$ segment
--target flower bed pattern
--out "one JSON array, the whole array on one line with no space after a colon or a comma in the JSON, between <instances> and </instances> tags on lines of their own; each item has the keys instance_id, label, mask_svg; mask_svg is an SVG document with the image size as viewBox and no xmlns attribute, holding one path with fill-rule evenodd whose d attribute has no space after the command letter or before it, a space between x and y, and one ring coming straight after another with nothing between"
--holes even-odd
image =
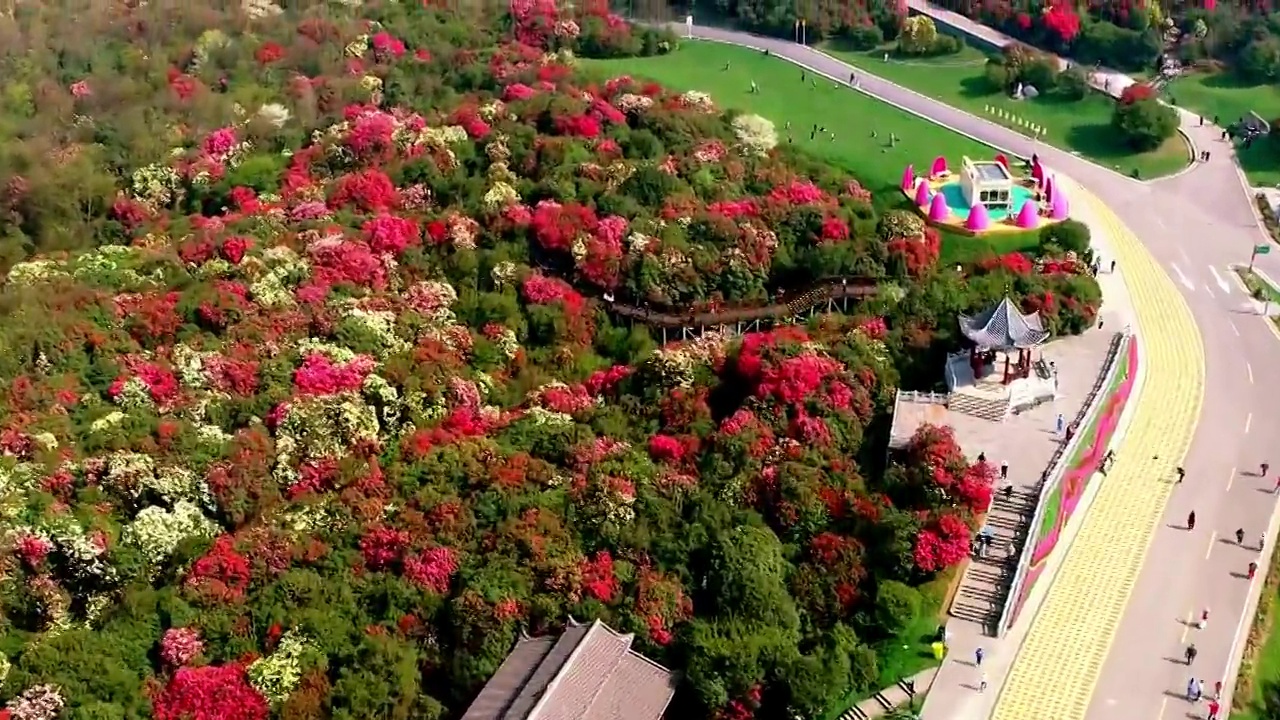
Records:
<instances>
[{"instance_id":1,"label":"flower bed pattern","mask_svg":"<svg viewBox=\"0 0 1280 720\"><path fill-rule=\"evenodd\" d=\"M1082 437L1077 462L1063 474L1056 492L1061 494L1050 530L1042 534L1038 528L1033 528L1035 545L1032 551L1031 565L1022 584L1010 621L1016 620L1033 586L1045 568L1047 560L1055 548L1061 532L1074 512L1090 480L1099 469L1109 444L1122 416L1136 380L1139 360L1138 342L1130 340L1123 366L1116 371L1124 373L1118 386L1105 400L1093 424L1092 437Z\"/></svg>"}]
</instances>

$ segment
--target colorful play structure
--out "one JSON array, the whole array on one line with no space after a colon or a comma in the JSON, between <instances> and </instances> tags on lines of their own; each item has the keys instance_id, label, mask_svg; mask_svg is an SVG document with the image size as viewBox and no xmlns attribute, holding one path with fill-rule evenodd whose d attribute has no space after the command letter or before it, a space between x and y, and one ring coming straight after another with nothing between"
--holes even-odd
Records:
<instances>
[{"instance_id":1,"label":"colorful play structure","mask_svg":"<svg viewBox=\"0 0 1280 720\"><path fill-rule=\"evenodd\" d=\"M1069 218L1069 204L1065 194L1058 188L1037 157L1033 155L1029 177L1015 178L1005 154L998 154L992 161L975 161L963 156L958 174L950 171L945 157L935 157L927 177L918 177L912 164L904 169L901 189L930 224L973 235L994 232L1024 232Z\"/></svg>"}]
</instances>

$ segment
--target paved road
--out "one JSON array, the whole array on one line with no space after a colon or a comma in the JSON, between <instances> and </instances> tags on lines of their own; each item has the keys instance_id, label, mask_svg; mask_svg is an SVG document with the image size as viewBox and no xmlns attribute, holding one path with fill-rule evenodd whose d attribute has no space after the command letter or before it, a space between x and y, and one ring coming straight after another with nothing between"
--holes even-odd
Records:
<instances>
[{"instance_id":1,"label":"paved road","mask_svg":"<svg viewBox=\"0 0 1280 720\"><path fill-rule=\"evenodd\" d=\"M883 80L858 70L859 89L977 138L1024 155L1037 151L1045 162L1104 199L1114 214L1117 234L1142 240L1116 251L1129 274L1142 277L1130 287L1150 370L1141 406L1150 409L1153 425L1126 438L1110 482L1098 492L1098 522L1087 521L1032 627L998 703L995 716L1003 720L1043 720L1046 709L1055 720L1181 717L1186 711L1172 697L1184 689L1191 671L1165 659L1180 657L1185 633L1200 649L1195 669L1211 688L1215 680L1235 681L1228 669L1251 583L1235 576L1257 552L1219 542L1243 526L1254 541L1273 515L1274 497L1261 492L1267 483L1241 474L1267 459L1266 440L1280 430L1280 415L1269 411L1277 399L1280 367L1266 361L1274 351L1274 332L1230 276L1228 264L1245 262L1254 243L1265 242L1227 145L1217 142L1218 130L1187 119L1183 124L1196 147L1212 151L1215 158L1171 179L1140 183ZM854 69L819 52L781 40L695 26L697 37L753 46L841 79ZM1209 606L1212 618L1206 630L1188 630L1178 619ZM1188 469L1188 481L1181 486L1159 485L1179 463ZM1280 277L1280 257L1269 255L1258 260L1272 277ZM1176 529L1194 508L1199 518L1195 532ZM1137 492L1108 491L1126 483L1141 483ZM1184 435L1194 428L1188 453ZM1199 395L1199 424L1192 421Z\"/></svg>"}]
</instances>

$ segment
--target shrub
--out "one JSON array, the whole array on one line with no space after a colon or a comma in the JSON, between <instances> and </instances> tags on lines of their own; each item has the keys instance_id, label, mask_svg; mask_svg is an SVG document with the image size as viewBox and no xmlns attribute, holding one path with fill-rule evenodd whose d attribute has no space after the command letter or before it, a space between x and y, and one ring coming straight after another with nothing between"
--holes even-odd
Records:
<instances>
[{"instance_id":1,"label":"shrub","mask_svg":"<svg viewBox=\"0 0 1280 720\"><path fill-rule=\"evenodd\" d=\"M939 34L929 51L928 55L935 56L942 56L958 53L964 46L963 41L953 35L945 34Z\"/></svg>"},{"instance_id":2,"label":"shrub","mask_svg":"<svg viewBox=\"0 0 1280 720\"><path fill-rule=\"evenodd\" d=\"M879 47L884 41L884 33L878 25L869 25L850 28L845 31L843 35L852 49L859 51L868 51Z\"/></svg>"},{"instance_id":3,"label":"shrub","mask_svg":"<svg viewBox=\"0 0 1280 720\"><path fill-rule=\"evenodd\" d=\"M1053 93L1057 87L1060 73L1056 58L1041 56L1023 66L1017 78L1018 82L1033 86L1041 93Z\"/></svg>"},{"instance_id":4,"label":"shrub","mask_svg":"<svg viewBox=\"0 0 1280 720\"><path fill-rule=\"evenodd\" d=\"M896 637L916 621L921 612L922 600L921 592L900 582L890 580L883 582L878 586L876 596L876 622L886 637Z\"/></svg>"},{"instance_id":5,"label":"shrub","mask_svg":"<svg viewBox=\"0 0 1280 720\"><path fill-rule=\"evenodd\" d=\"M989 58L984 67L984 77L989 86L995 91L1004 92L1008 92L1014 82L1014 78L1009 68L1001 58Z\"/></svg>"},{"instance_id":6,"label":"shrub","mask_svg":"<svg viewBox=\"0 0 1280 720\"><path fill-rule=\"evenodd\" d=\"M1078 101L1084 99L1090 90L1088 73L1077 64L1058 74L1056 91L1059 96L1072 101Z\"/></svg>"},{"instance_id":7,"label":"shrub","mask_svg":"<svg viewBox=\"0 0 1280 720\"><path fill-rule=\"evenodd\" d=\"M934 22L931 18L923 15L916 15L908 18L903 24L902 30L898 38L898 52L904 55L913 56L927 55L935 45L938 39L938 31Z\"/></svg>"},{"instance_id":8,"label":"shrub","mask_svg":"<svg viewBox=\"0 0 1280 720\"><path fill-rule=\"evenodd\" d=\"M1091 233L1088 225L1076 220L1070 219L1062 222L1047 226L1040 231L1040 249L1042 253L1054 254L1054 249L1063 252L1074 252L1087 264L1091 263L1093 255L1091 244Z\"/></svg>"},{"instance_id":9,"label":"shrub","mask_svg":"<svg viewBox=\"0 0 1280 720\"><path fill-rule=\"evenodd\" d=\"M1154 150L1177 132L1179 123L1176 111L1153 97L1146 97L1145 99L1131 100L1123 99L1115 105L1111 124L1127 145L1139 152Z\"/></svg>"},{"instance_id":10,"label":"shrub","mask_svg":"<svg viewBox=\"0 0 1280 720\"><path fill-rule=\"evenodd\" d=\"M1280 77L1280 38L1269 34L1254 39L1247 44L1241 52L1238 59L1237 68L1241 75L1250 81L1258 83L1272 82Z\"/></svg>"}]
</instances>

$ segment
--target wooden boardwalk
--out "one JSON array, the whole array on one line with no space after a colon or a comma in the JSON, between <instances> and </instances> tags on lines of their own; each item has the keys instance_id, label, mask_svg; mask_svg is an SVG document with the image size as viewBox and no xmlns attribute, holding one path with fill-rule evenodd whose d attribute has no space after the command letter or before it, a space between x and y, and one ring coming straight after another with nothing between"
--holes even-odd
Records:
<instances>
[{"instance_id":1,"label":"wooden boardwalk","mask_svg":"<svg viewBox=\"0 0 1280 720\"><path fill-rule=\"evenodd\" d=\"M848 300L859 300L874 296L879 292L877 280L859 277L828 280L800 294L791 300L767 305L729 307L711 310L681 312L670 308L655 309L606 300L601 301L605 309L615 317L660 331L665 343L674 332L676 339L685 339L712 329L732 329L739 333L753 331L789 322L816 311L848 310Z\"/></svg>"}]
</instances>

